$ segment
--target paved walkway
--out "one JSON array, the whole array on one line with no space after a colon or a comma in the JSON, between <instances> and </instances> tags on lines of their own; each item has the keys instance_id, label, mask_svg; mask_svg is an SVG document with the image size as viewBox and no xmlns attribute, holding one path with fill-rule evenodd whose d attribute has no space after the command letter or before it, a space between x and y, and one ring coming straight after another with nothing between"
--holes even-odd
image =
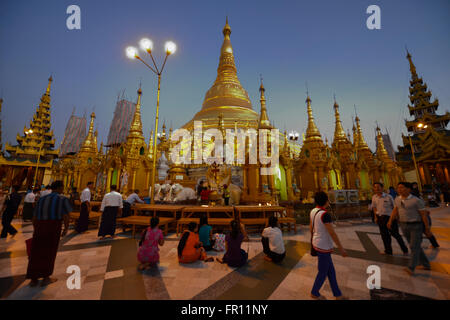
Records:
<instances>
[{"instance_id":1,"label":"paved walkway","mask_svg":"<svg viewBox=\"0 0 450 320\"><path fill-rule=\"evenodd\" d=\"M198 300L215 299L307 299L315 278L317 259L309 254L309 231L307 226L301 226L296 234L284 233L287 257L281 264L265 262L259 235L252 236L249 243L244 243L242 247L249 252L249 261L246 266L236 269L214 262L209 263L199 262L188 265L180 265L177 260L177 248L178 240L174 234L170 234L160 252L161 260L159 267L142 273L137 270L137 240L131 238L129 234L119 234L117 239L98 241L97 230L93 229L82 235L71 233L62 240L56 261L54 276L59 280L46 288L30 288L25 277L28 260L24 241L32 236L32 224L15 221L14 226L20 231L14 238L0 239L0 299L120 299L194 299ZM429 241L425 238L422 245L432 265L432 271L418 270L416 276L410 277L403 269L407 264L409 257L404 257L395 240L393 242L394 256L385 256L378 253L384 249L377 227L368 218L337 222L336 230L349 255L346 259L337 253L333 255L339 285L344 294L353 299L450 299L450 208L431 208L433 223L432 231L442 247L431 250ZM378 265L381 271L381 290L371 290L367 289L367 268L371 265ZM66 283L69 275L66 271L69 265L78 265L81 270L81 289L68 290ZM331 289L326 281L321 293L332 299ZM218 253L210 253L215 256L223 255Z\"/></svg>"}]
</instances>

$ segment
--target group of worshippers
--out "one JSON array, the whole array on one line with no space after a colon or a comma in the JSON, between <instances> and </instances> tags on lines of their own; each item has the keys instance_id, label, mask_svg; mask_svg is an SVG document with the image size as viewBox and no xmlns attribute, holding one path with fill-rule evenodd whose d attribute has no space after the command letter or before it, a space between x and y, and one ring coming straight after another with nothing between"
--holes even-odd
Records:
<instances>
[{"instance_id":1,"label":"group of worshippers","mask_svg":"<svg viewBox=\"0 0 450 320\"><path fill-rule=\"evenodd\" d=\"M241 248L243 241L249 241L244 225L237 220L232 220L230 224L231 232L225 235L222 229L218 229L216 234L212 234L212 228L208 223L207 217L201 217L199 225L195 222L190 222L181 236L177 249L179 263L186 264L192 263L198 261L210 262L214 261L213 257L207 254L208 251L225 252L222 258L215 258L219 263L226 264L231 267L240 267L246 264L248 257L248 252ZM151 225L143 232L138 253L138 259L140 263L139 270L143 270L155 266L159 261L159 246L163 246L164 241L162 232L158 227L159 220L156 216L151 219ZM273 216L269 218L269 226L265 228L262 234L262 242L265 259L277 263L281 262L284 258L286 254L281 230L279 227L277 217Z\"/></svg>"},{"instance_id":2,"label":"group of worshippers","mask_svg":"<svg viewBox=\"0 0 450 320\"><path fill-rule=\"evenodd\" d=\"M117 190L117 186L113 184L110 188L111 191L104 196L101 205L100 210L102 213L100 226L98 232L98 237L105 240L106 236L115 237L117 215L124 217L131 215L131 207L136 203L145 203L139 196L139 190L134 190L124 202L122 195ZM82 192L80 198L80 215L75 230L79 233L83 233L88 230L89 214L91 211L91 200L94 187L93 182L88 182L86 187Z\"/></svg>"}]
</instances>

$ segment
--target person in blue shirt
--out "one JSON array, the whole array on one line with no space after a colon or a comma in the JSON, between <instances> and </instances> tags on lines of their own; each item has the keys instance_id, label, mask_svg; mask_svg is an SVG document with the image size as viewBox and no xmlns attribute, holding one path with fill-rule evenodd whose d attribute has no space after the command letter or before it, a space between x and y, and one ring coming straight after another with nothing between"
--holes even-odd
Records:
<instances>
[{"instance_id":1,"label":"person in blue shirt","mask_svg":"<svg viewBox=\"0 0 450 320\"><path fill-rule=\"evenodd\" d=\"M199 241L202 242L203 246L206 251L209 251L213 249L214 241L213 239L212 228L209 224L208 226L208 220L206 216L204 216L200 218L199 236Z\"/></svg>"}]
</instances>

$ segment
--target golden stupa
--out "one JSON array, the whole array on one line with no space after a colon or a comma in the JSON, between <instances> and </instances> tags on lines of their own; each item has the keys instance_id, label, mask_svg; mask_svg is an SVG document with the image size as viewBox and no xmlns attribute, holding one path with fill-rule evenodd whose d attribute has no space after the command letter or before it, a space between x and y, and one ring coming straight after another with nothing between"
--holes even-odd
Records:
<instances>
[{"instance_id":1,"label":"golden stupa","mask_svg":"<svg viewBox=\"0 0 450 320\"><path fill-rule=\"evenodd\" d=\"M258 113L253 110L252 105L247 92L242 86L238 78L234 59L233 50L230 38L231 30L227 19L223 32L224 38L221 50L216 80L210 89L206 93L201 110L195 115L193 119L184 125L183 127L189 130L193 130L194 121L202 121L203 127L216 127L218 118L222 114L225 128L234 128L236 124L240 127L247 126L251 128L258 128L259 117Z\"/></svg>"}]
</instances>

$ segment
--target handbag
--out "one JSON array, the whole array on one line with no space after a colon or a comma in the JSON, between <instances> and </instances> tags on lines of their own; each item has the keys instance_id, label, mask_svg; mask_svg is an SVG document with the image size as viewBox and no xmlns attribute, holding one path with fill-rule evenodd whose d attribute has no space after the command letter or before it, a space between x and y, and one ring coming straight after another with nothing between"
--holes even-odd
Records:
<instances>
[{"instance_id":1,"label":"handbag","mask_svg":"<svg viewBox=\"0 0 450 320\"><path fill-rule=\"evenodd\" d=\"M314 216L312 223L311 241L311 245L310 248L311 246L310 252L311 256L316 256L318 255L317 252L313 246L312 241L313 240L314 228L315 219L317 215L321 210L319 210Z\"/></svg>"}]
</instances>

